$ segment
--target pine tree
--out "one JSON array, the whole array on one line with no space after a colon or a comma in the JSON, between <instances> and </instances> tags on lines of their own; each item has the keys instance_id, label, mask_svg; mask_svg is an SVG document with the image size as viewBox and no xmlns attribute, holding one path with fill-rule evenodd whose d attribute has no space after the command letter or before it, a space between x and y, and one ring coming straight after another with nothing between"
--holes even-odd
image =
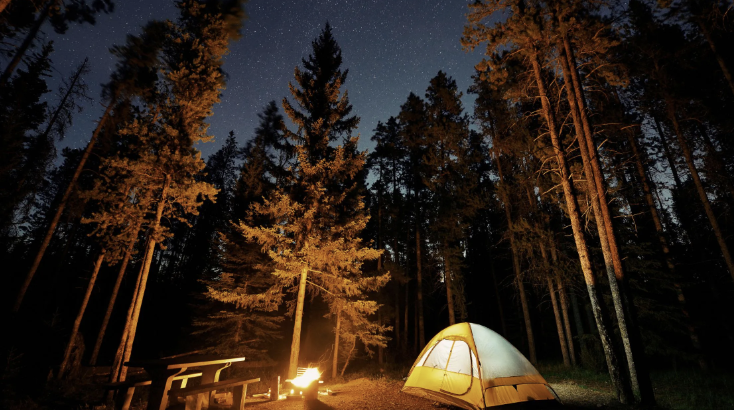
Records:
<instances>
[{"instance_id":1,"label":"pine tree","mask_svg":"<svg viewBox=\"0 0 734 410\"><path fill-rule=\"evenodd\" d=\"M47 119L47 104L43 99L48 90L45 78L50 75L51 63L49 56L53 49L50 42L28 62L25 69L20 69L18 73L7 86L0 89L0 143L3 148L0 154L0 231L5 236L10 235L7 231L12 225L15 210L24 197L23 191L25 187L19 181L25 177L31 177L29 168L27 176L23 170L31 165L28 161L35 155L45 168L54 144L49 145L46 140L33 136Z\"/></svg>"},{"instance_id":2,"label":"pine tree","mask_svg":"<svg viewBox=\"0 0 734 410\"><path fill-rule=\"evenodd\" d=\"M204 334L217 339L218 350L259 357L267 354L265 343L279 337L279 325L283 318L270 306L258 303L250 304L247 295L266 291L272 284L268 254L257 245L247 241L236 227L240 222L253 226L262 226L269 223L269 219L251 215L248 211L253 203L262 203L263 196L269 194L276 185L274 175L282 175L286 170L276 171L271 157L281 157L266 136L280 134L282 118L277 111L277 106L270 104L260 116L261 120L254 138L249 141L243 151L243 163L233 191L231 220L227 220L227 226L218 232L223 244L223 252L219 255L220 271L202 281L207 287L207 297L224 306L206 314L206 318L197 319L195 324L199 329L194 334ZM229 330L233 327L237 330L233 333Z\"/></svg>"},{"instance_id":3,"label":"pine tree","mask_svg":"<svg viewBox=\"0 0 734 410\"><path fill-rule=\"evenodd\" d=\"M463 262L465 231L479 204L473 193L476 183L476 176L472 174L469 163L472 158L469 152L470 134L468 117L463 111L461 100L462 95L458 90L455 81L440 70L431 81L426 93L427 130L425 140L423 160L425 170L422 176L423 182L431 193L429 238L440 251L444 284L446 288L449 324L455 324L457 315L462 321L466 316L466 311L461 273Z\"/></svg>"},{"instance_id":4,"label":"pine tree","mask_svg":"<svg viewBox=\"0 0 734 410\"><path fill-rule=\"evenodd\" d=\"M426 343L425 337L424 302L423 259L422 250L425 237L421 238L421 232L424 231L423 220L427 213L425 206L428 194L427 189L422 177L424 172L423 157L425 153L425 141L427 130L427 115L425 103L421 98L411 92L402 107L398 119L401 130L400 134L402 142L407 151L406 169L404 175L407 201L412 204L412 209L408 209L410 216L405 218L414 226L414 239L416 290L416 330L417 335L414 340L418 351L424 347Z\"/></svg>"},{"instance_id":5,"label":"pine tree","mask_svg":"<svg viewBox=\"0 0 734 410\"><path fill-rule=\"evenodd\" d=\"M401 286L405 286L408 292L407 258L408 245L405 232L410 230L410 221L404 220L408 212L404 194L406 163L408 152L402 139L402 129L396 117L390 117L386 123L379 122L371 139L376 144L368 159L368 166L377 179L370 187L370 222L368 226L369 236L375 242L378 249L385 249L384 253L378 260L377 271L384 269L391 272L392 294L392 312L395 347L404 352L407 347L407 331L401 328L401 322L403 327L408 327L404 312L409 306L408 298L401 302ZM381 301L386 304L390 302L388 297L383 297ZM385 296L389 292L382 292Z\"/></svg>"},{"instance_id":6,"label":"pine tree","mask_svg":"<svg viewBox=\"0 0 734 410\"><path fill-rule=\"evenodd\" d=\"M114 7L111 0L102 0L94 1L91 7L83 0L65 2L62 0L46 0L42 7L39 9L38 14L21 44L19 44L11 60L0 75L0 88L4 88L25 55L32 45L41 28L49 18L56 33L63 34L68 28L68 23L73 22L95 24L95 13L102 12L108 13L112 11ZM2 11L2 4L0 4L0 11Z\"/></svg>"},{"instance_id":7,"label":"pine tree","mask_svg":"<svg viewBox=\"0 0 734 410\"><path fill-rule=\"evenodd\" d=\"M520 0L511 2L497 1L487 1L474 4L468 17L469 23L465 28L462 40L464 46L471 49L483 43L487 42L487 56L497 55L499 46L513 45L513 51L519 52L527 64L542 105L541 111L551 142L560 174L560 181L564 192L565 204L571 223L578 253L597 325L602 341L611 379L621 402L626 403L630 401L629 388L619 369L611 337L604 322L598 301L596 283L589 255L589 248L582 228L576 189L572 183L567 155L561 143L561 131L556 115L556 109L552 105L543 68L546 56L550 53L548 45L544 43L543 30L543 5L537 2ZM489 17L498 12L510 13L503 20L491 23L485 23ZM485 72L489 68L486 61L481 67Z\"/></svg>"},{"instance_id":8,"label":"pine tree","mask_svg":"<svg viewBox=\"0 0 734 410\"><path fill-rule=\"evenodd\" d=\"M158 59L165 29L163 23L154 21L144 27L143 35L139 37L129 36L125 46L112 48L113 52L120 58L110 81L103 90L108 103L78 163L75 171L55 209L31 266L27 273L15 300L12 310L18 312L28 289L48 247L67 204L75 191L77 182L81 174L103 128L114 112L113 109L138 96L145 96L150 94L156 80Z\"/></svg>"},{"instance_id":9,"label":"pine tree","mask_svg":"<svg viewBox=\"0 0 734 410\"><path fill-rule=\"evenodd\" d=\"M671 125L684 158L698 195L731 277L734 281L734 261L721 226L709 200L697 166L694 160L692 145L685 133L679 117L688 99L685 93L685 83L680 83L676 80L679 73L665 65L668 60L676 58L675 53L670 47L675 40L682 40L680 31L669 26L656 24L650 11L641 2L633 2L631 6L634 10L634 20L639 33L634 44L639 48L643 48L651 51L649 55L650 77L656 81L658 97L664 105L663 111ZM666 47L650 44L650 39L660 39L664 35L668 35Z\"/></svg>"},{"instance_id":10,"label":"pine tree","mask_svg":"<svg viewBox=\"0 0 734 410\"><path fill-rule=\"evenodd\" d=\"M609 49L614 46L614 40L609 36L596 36L597 40L593 42L584 38L578 39L584 31L603 31L604 27L592 14L599 11L583 2L571 1L557 4L554 13L559 25L558 29L562 44L557 47L562 53L559 59L565 81L566 93L574 123L587 182L588 195L591 201L608 277L618 325L622 339L633 391L644 403L651 404L655 402L652 387L646 388L638 380L638 366L636 360L644 360L642 351L632 341L628 324L632 332L637 332L631 321L629 304L631 299L627 291L627 281L618 244L617 236L608 204L607 193L607 181L600 164L599 155L587 113L585 93L582 87L575 55L579 43L586 41L585 53L593 55L607 54ZM582 13L588 16L581 25L573 16ZM572 44L571 35L577 35L576 45Z\"/></svg>"},{"instance_id":11,"label":"pine tree","mask_svg":"<svg viewBox=\"0 0 734 410\"><path fill-rule=\"evenodd\" d=\"M130 156L117 156L109 160L105 167L106 181L113 181L115 175L123 174L129 176L124 184L136 190L134 199L146 205L146 225L149 232L138 286L129 319L129 330L121 342L123 363L130 358L147 281L156 245L170 234L168 228L161 224L163 217L186 222L188 215L196 214L204 198L213 198L216 193L215 187L199 178L205 165L193 144L211 140L206 121L224 86L224 78L221 70L222 58L227 53L229 42L237 37L243 14L240 2L229 3L215 2L201 3L190 0L176 3L181 15L176 23L168 22L163 43L160 70L160 81L133 119L118 130L120 137L129 142ZM124 380L127 368L123 366L118 379Z\"/></svg>"},{"instance_id":12,"label":"pine tree","mask_svg":"<svg viewBox=\"0 0 734 410\"><path fill-rule=\"evenodd\" d=\"M10 0L0 0L0 13L2 13L5 8L10 4Z\"/></svg>"},{"instance_id":13,"label":"pine tree","mask_svg":"<svg viewBox=\"0 0 734 410\"><path fill-rule=\"evenodd\" d=\"M261 203L251 205L251 218L268 220L270 224L259 226L240 222L239 228L247 240L260 246L272 262L271 286L261 293L241 294L237 303L250 306L259 305L266 309L276 309L284 300L287 293L295 293L296 301L288 301L288 309L295 319L288 376L295 377L300 347L300 338L306 289L321 296L332 306L345 300L353 300L345 310L357 317L365 317L377 311L377 303L363 299L363 292L377 289L386 283L389 275L373 278L362 276L362 261L378 258L380 251L363 247L359 235L368 220L360 194L354 194L359 187L356 180L365 163L365 153L355 153L357 139L349 136L358 123L358 117L347 117L352 109L346 93L340 97L340 89L346 79L347 72L340 71L341 53L328 24L312 44L313 52L303 63L303 70L295 68L296 86L291 84L291 91L298 109L285 99L283 106L290 119L298 126L298 131L286 133L295 144L296 159L286 184L280 185ZM334 147L329 144L341 136L343 145Z\"/></svg>"}]
</instances>

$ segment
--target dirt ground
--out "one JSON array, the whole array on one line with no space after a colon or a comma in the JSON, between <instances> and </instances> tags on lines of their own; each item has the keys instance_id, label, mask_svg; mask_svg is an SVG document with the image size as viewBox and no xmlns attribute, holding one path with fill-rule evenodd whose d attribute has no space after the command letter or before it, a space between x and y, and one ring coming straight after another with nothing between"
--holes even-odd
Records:
<instances>
[{"instance_id":1,"label":"dirt ground","mask_svg":"<svg viewBox=\"0 0 734 410\"><path fill-rule=\"evenodd\" d=\"M337 393L335 396L319 395L319 401L308 403L298 400L283 400L276 402L268 402L263 399L247 398L246 407L258 410L328 410L332 409L355 410L366 409L373 410L394 409L407 410L430 409L454 409L454 407L399 392L404 382L385 379L375 380L363 378L338 385L322 386L321 391L327 387ZM578 386L572 383L565 384L550 384L561 399L565 408L574 409L611 409L620 408L611 394ZM558 408L556 405L548 408ZM533 406L538 409L542 407Z\"/></svg>"}]
</instances>

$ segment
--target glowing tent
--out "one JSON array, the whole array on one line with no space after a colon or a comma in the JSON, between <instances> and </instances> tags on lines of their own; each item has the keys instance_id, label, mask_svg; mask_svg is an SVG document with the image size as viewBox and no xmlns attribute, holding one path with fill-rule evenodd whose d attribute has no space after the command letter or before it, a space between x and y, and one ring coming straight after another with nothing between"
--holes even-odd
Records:
<instances>
[{"instance_id":1,"label":"glowing tent","mask_svg":"<svg viewBox=\"0 0 734 410\"><path fill-rule=\"evenodd\" d=\"M412 367L402 391L406 393L469 409L482 409L493 406L539 400L555 400L555 396L550 389L545 380L534 367L519 351L500 335L483 326L471 323L458 323L443 330L430 340Z\"/></svg>"}]
</instances>

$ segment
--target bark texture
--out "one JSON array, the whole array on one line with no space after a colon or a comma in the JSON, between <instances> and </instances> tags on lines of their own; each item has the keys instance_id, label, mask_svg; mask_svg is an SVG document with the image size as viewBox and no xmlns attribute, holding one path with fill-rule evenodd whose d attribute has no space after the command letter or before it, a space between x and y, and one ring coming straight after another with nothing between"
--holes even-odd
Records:
<instances>
[{"instance_id":1,"label":"bark texture","mask_svg":"<svg viewBox=\"0 0 734 410\"><path fill-rule=\"evenodd\" d=\"M300 339L302 326L303 314L305 299L306 285L308 273L308 268L303 268L301 274L299 285L295 315L294 332L293 332L290 356L289 363L288 378L292 379L297 376L297 371L300 346Z\"/></svg>"},{"instance_id":2,"label":"bark texture","mask_svg":"<svg viewBox=\"0 0 734 410\"><path fill-rule=\"evenodd\" d=\"M417 266L416 275L416 313L418 320L417 324L418 326L418 336L416 339L419 345L417 349L422 349L425 345L425 335L424 326L423 305L422 280L422 266L421 249L420 226L419 222L416 220L416 268Z\"/></svg>"},{"instance_id":3,"label":"bark texture","mask_svg":"<svg viewBox=\"0 0 734 410\"><path fill-rule=\"evenodd\" d=\"M104 248L100 253L94 265L93 271L88 283L86 291L73 325L69 341L68 341L62 361L57 375L57 379L62 379L66 372L77 335L93 289L101 267L105 257L106 251Z\"/></svg>"},{"instance_id":4,"label":"bark texture","mask_svg":"<svg viewBox=\"0 0 734 410\"><path fill-rule=\"evenodd\" d=\"M337 374L338 357L339 351L340 336L341 316L341 307L337 312L335 332L335 337L333 357L332 366L332 378L336 378Z\"/></svg>"},{"instance_id":5,"label":"bark texture","mask_svg":"<svg viewBox=\"0 0 734 410\"><path fill-rule=\"evenodd\" d=\"M519 294L528 343L528 347L529 359L533 364L537 364L537 358L531 318L524 285L522 278L520 263L520 257L515 240L513 220L509 200L505 189L501 189L502 200L505 205L505 215L507 219L514 273L516 286ZM494 158L497 163L498 175L501 183L503 183L504 179L499 153L494 151Z\"/></svg>"},{"instance_id":6,"label":"bark texture","mask_svg":"<svg viewBox=\"0 0 734 410\"><path fill-rule=\"evenodd\" d=\"M95 366L98 358L100 348L115 304L123 278L131 257L136 238L130 241L130 242L121 262L118 273L105 313L90 359L90 366ZM139 230L139 225L136 231Z\"/></svg>"},{"instance_id":7,"label":"bark texture","mask_svg":"<svg viewBox=\"0 0 734 410\"><path fill-rule=\"evenodd\" d=\"M96 127L90 140L65 191L48 228L31 267L27 273L23 283L16 298L12 311L16 314L19 310L25 295L36 272L55 231L65 207L75 188L78 179L86 163L97 140L98 136L112 109L113 102L110 102Z\"/></svg>"},{"instance_id":8,"label":"bark texture","mask_svg":"<svg viewBox=\"0 0 734 410\"><path fill-rule=\"evenodd\" d=\"M729 249L715 214L712 208L694 162L693 155L686 138L683 134L676 114L672 99L668 97L666 103L667 112L677 138L692 179L696 188L698 194L719 246L728 269L733 281L734 279L734 261L731 256Z\"/></svg>"},{"instance_id":9,"label":"bark texture","mask_svg":"<svg viewBox=\"0 0 734 410\"><path fill-rule=\"evenodd\" d=\"M5 8L9 5L11 0L0 0L0 13L2 13Z\"/></svg>"},{"instance_id":10,"label":"bark texture","mask_svg":"<svg viewBox=\"0 0 734 410\"><path fill-rule=\"evenodd\" d=\"M699 18L697 20L703 34L718 63L727 82L733 94L734 94L734 77L731 72L723 57L719 51L712 37L708 28L703 20Z\"/></svg>"},{"instance_id":11,"label":"bark texture","mask_svg":"<svg viewBox=\"0 0 734 410\"><path fill-rule=\"evenodd\" d=\"M665 261L665 265L672 278L676 278L676 270L675 263L671 254L667 238L665 234L660 216L652 194L652 186L647 176L642 153L639 148L636 136L634 132L628 132L628 139L635 161L636 169L640 179L648 209L654 224L659 244ZM687 307L686 299L681 285L678 281L674 279L673 284L677 298L693 348L699 357L698 362L699 366L702 370L706 370L708 366L701 353L701 346L697 331L691 320Z\"/></svg>"},{"instance_id":12,"label":"bark texture","mask_svg":"<svg viewBox=\"0 0 734 410\"><path fill-rule=\"evenodd\" d=\"M585 101L568 34L564 32L563 41L565 56L560 58L562 70L567 81L567 97L572 115L587 183L587 190L595 219L613 303L627 363L631 386L634 393L639 396L641 391L637 373L637 367L627 324L628 320L624 303L625 298L621 295L620 282L624 280L624 274L609 211L605 192L606 187L591 129L585 107Z\"/></svg>"},{"instance_id":13,"label":"bark texture","mask_svg":"<svg viewBox=\"0 0 734 410\"><path fill-rule=\"evenodd\" d=\"M15 53L3 72L0 76L0 88L4 87L11 77L15 70L22 60L25 54L35 39L39 32L41 27L49 16L51 8L60 0L48 0L37 17L36 20L24 39L24 40L15 52ZM0 4L0 13L4 8L0 2ZM6 7L9 0L7 0Z\"/></svg>"},{"instance_id":14,"label":"bark texture","mask_svg":"<svg viewBox=\"0 0 734 410\"><path fill-rule=\"evenodd\" d=\"M129 334L132 323L132 317L137 298L139 293L143 270L143 264L141 261L141 265L138 271L136 282L133 292L132 298L126 315L126 319L122 334L116 352L111 369L109 378L109 382L112 383L125 380L120 380L120 376L122 368L122 361L128 336ZM147 252L147 240L144 248Z\"/></svg>"},{"instance_id":15,"label":"bark texture","mask_svg":"<svg viewBox=\"0 0 734 410\"><path fill-rule=\"evenodd\" d=\"M571 364L562 316L561 310L556 292L556 287L553 282L553 278L549 271L546 280L553 309L557 332L563 360L565 367L570 368ZM546 267L550 267L547 251L542 245L540 248L543 261Z\"/></svg>"},{"instance_id":16,"label":"bark texture","mask_svg":"<svg viewBox=\"0 0 734 410\"><path fill-rule=\"evenodd\" d=\"M134 342L142 304L146 288L148 276L152 263L153 257L155 252L156 238L160 228L160 224L165 206L171 179L170 175L165 175L159 202L156 207L156 212L150 239L149 238L147 249L143 263L141 277L133 312L131 318L131 323L127 337L125 349L123 354L121 371L120 372L120 381L125 380L127 368L124 364L130 360Z\"/></svg>"},{"instance_id":17,"label":"bark texture","mask_svg":"<svg viewBox=\"0 0 734 410\"><path fill-rule=\"evenodd\" d=\"M572 227L574 238L592 309L597 328L599 332L611 380L620 401L624 404L631 402L631 393L622 376L619 368L610 335L605 324L597 294L596 282L591 265L588 248L581 223L581 219L574 188L571 182L571 177L565 154L560 142L555 114L551 107L547 94L537 50L533 50L529 55L534 76L542 106L542 112L548 126L552 144L559 168L561 184L563 189L565 201Z\"/></svg>"},{"instance_id":18,"label":"bark texture","mask_svg":"<svg viewBox=\"0 0 734 410\"><path fill-rule=\"evenodd\" d=\"M455 311L452 280L450 266L449 261L447 256L444 259L445 266L444 275L446 289L447 299L448 313L449 325L452 325L456 323L455 315Z\"/></svg>"}]
</instances>

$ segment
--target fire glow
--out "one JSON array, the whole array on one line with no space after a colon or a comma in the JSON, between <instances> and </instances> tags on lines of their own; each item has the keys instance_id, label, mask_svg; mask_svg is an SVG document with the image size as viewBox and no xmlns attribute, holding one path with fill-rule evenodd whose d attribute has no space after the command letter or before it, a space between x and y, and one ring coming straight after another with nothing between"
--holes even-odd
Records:
<instances>
[{"instance_id":1,"label":"fire glow","mask_svg":"<svg viewBox=\"0 0 734 410\"><path fill-rule=\"evenodd\" d=\"M317 368L308 368L303 374L291 380L291 383L295 386L299 387L304 388L308 387L311 383L319 379L321 374Z\"/></svg>"}]
</instances>

